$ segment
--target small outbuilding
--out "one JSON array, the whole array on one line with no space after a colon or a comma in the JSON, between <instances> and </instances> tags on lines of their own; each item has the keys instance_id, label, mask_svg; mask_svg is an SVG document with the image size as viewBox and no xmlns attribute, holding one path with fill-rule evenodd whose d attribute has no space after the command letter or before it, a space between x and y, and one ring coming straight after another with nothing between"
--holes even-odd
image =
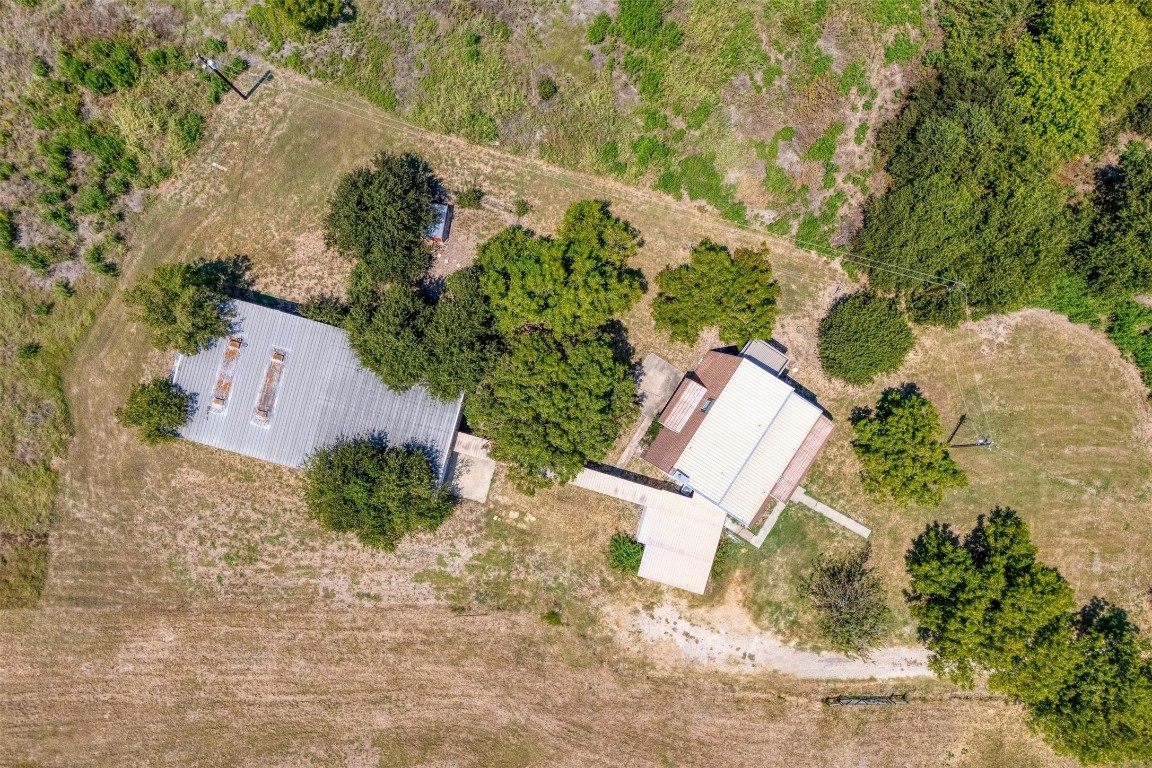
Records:
<instances>
[{"instance_id":1,"label":"small outbuilding","mask_svg":"<svg viewBox=\"0 0 1152 768\"><path fill-rule=\"evenodd\" d=\"M436 243L441 243L446 241L449 235L452 213L452 207L446 204L434 203L432 207L436 215L436 219L432 225L427 229L426 235L430 240Z\"/></svg>"}]
</instances>

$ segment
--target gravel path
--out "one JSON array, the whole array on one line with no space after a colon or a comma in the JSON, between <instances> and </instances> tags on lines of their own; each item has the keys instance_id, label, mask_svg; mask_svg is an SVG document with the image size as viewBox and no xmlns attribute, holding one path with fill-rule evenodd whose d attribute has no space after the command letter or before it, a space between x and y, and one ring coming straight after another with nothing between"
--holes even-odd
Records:
<instances>
[{"instance_id":1,"label":"gravel path","mask_svg":"<svg viewBox=\"0 0 1152 768\"><path fill-rule=\"evenodd\" d=\"M666 602L650 612L638 611L621 623L621 629L628 640L661 657L665 662L707 666L732 672L754 672L773 670L809 679L839 679L846 680L889 679L932 676L926 665L928 654L923 647L891 647L878 650L869 660L852 659L839 653L805 651L784 643L774 635L759 629L736 606L723 606L705 611L695 611Z\"/></svg>"}]
</instances>

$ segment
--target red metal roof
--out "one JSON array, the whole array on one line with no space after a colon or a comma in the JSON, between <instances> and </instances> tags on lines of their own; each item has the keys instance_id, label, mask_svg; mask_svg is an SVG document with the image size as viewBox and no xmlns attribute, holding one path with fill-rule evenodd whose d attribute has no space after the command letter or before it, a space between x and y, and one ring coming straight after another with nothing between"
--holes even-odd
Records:
<instances>
[{"instance_id":1,"label":"red metal roof","mask_svg":"<svg viewBox=\"0 0 1152 768\"><path fill-rule=\"evenodd\" d=\"M647 461L668 474L672 472L676 463L707 415L696 407L680 431L676 432L663 427L643 455ZM717 398L742 362L739 356L717 351L709 351L705 355L697 369L686 376L705 387L706 391L703 401ZM669 402L660 418L663 423L666 414L671 415L671 410L679 404L679 396L686 387L683 381L677 392Z\"/></svg>"},{"instance_id":2,"label":"red metal roof","mask_svg":"<svg viewBox=\"0 0 1152 768\"><path fill-rule=\"evenodd\" d=\"M821 416L812 427L808 435L776 484L770 494L770 499L787 502L795 491L817 457L834 428L832 421L825 416Z\"/></svg>"}]
</instances>

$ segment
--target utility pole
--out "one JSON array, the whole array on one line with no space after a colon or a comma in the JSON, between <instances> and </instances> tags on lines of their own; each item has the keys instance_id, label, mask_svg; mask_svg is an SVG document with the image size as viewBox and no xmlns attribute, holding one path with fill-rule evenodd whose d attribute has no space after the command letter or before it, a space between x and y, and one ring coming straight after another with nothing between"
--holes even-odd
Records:
<instances>
[{"instance_id":1,"label":"utility pole","mask_svg":"<svg viewBox=\"0 0 1152 768\"><path fill-rule=\"evenodd\" d=\"M994 441L986 437L979 437L975 443L961 444L951 445L950 448L982 447L991 450L995 445Z\"/></svg>"},{"instance_id":2,"label":"utility pole","mask_svg":"<svg viewBox=\"0 0 1152 768\"><path fill-rule=\"evenodd\" d=\"M210 71L216 74L222 80L239 96L245 101L249 98L234 85L232 81L221 72L214 60L206 58L201 55L197 54L197 58L201 63L201 68L206 71Z\"/></svg>"}]
</instances>

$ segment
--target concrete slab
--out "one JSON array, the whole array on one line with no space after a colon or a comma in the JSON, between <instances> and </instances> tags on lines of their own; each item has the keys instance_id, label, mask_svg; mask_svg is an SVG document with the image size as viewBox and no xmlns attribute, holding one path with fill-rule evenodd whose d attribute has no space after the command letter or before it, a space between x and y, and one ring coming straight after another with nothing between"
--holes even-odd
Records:
<instances>
[{"instance_id":1,"label":"concrete slab","mask_svg":"<svg viewBox=\"0 0 1152 768\"><path fill-rule=\"evenodd\" d=\"M452 490L460 497L482 503L486 503L496 466L496 462L485 455L455 450L451 453L448 470L450 473Z\"/></svg>"},{"instance_id":2,"label":"concrete slab","mask_svg":"<svg viewBox=\"0 0 1152 768\"><path fill-rule=\"evenodd\" d=\"M864 538L868 538L871 532L869 528L809 496L803 487L798 487L792 496L791 501L805 505L834 522Z\"/></svg>"},{"instance_id":3,"label":"concrete slab","mask_svg":"<svg viewBox=\"0 0 1152 768\"><path fill-rule=\"evenodd\" d=\"M637 382L638 394L642 413L650 419L658 415L674 393L684 375L681 370L654 354L649 354L644 358Z\"/></svg>"}]
</instances>

